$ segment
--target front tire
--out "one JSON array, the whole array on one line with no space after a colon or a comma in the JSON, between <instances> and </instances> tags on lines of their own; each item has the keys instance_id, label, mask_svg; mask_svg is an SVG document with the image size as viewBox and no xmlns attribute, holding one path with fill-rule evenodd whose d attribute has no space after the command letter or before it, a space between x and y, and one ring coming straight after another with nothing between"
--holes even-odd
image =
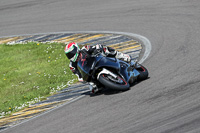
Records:
<instances>
[{"instance_id":1,"label":"front tire","mask_svg":"<svg viewBox=\"0 0 200 133\"><path fill-rule=\"evenodd\" d=\"M119 84L112 81L107 78L106 75L103 74L99 76L99 82L105 86L106 87L110 89L124 91L128 90L130 87L129 83L126 82L126 81L119 77L117 77L123 81L123 83Z\"/></svg>"},{"instance_id":2,"label":"front tire","mask_svg":"<svg viewBox=\"0 0 200 133\"><path fill-rule=\"evenodd\" d=\"M140 65L140 68L137 68L137 70L140 74L138 77L138 79L139 81L147 79L149 74L148 71L144 66Z\"/></svg>"}]
</instances>

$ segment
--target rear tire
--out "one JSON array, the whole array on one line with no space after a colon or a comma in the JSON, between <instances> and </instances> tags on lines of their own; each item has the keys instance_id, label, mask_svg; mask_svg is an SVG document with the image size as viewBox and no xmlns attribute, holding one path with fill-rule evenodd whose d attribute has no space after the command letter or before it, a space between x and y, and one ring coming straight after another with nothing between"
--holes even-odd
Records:
<instances>
[{"instance_id":1,"label":"rear tire","mask_svg":"<svg viewBox=\"0 0 200 133\"><path fill-rule=\"evenodd\" d=\"M105 86L106 87L110 89L124 91L128 90L130 87L129 82L128 84L125 80L123 84L118 84L111 81L104 76L102 75L100 75L99 78L99 82Z\"/></svg>"},{"instance_id":2,"label":"rear tire","mask_svg":"<svg viewBox=\"0 0 200 133\"><path fill-rule=\"evenodd\" d=\"M136 69L140 74L138 77L138 79L139 81L147 79L149 74L148 71L144 66L140 65L141 67Z\"/></svg>"}]
</instances>

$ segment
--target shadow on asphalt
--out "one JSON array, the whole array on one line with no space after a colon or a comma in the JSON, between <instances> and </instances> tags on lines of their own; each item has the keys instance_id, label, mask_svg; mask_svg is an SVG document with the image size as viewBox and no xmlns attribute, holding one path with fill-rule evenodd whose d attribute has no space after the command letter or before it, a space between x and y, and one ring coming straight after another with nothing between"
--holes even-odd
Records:
<instances>
[{"instance_id":1,"label":"shadow on asphalt","mask_svg":"<svg viewBox=\"0 0 200 133\"><path fill-rule=\"evenodd\" d=\"M88 96L93 97L103 95L112 95L122 93L130 90L122 91L114 90L103 88L105 89L103 89L98 92L94 94L93 94L90 92L83 93L83 95L90 95Z\"/></svg>"},{"instance_id":2,"label":"shadow on asphalt","mask_svg":"<svg viewBox=\"0 0 200 133\"><path fill-rule=\"evenodd\" d=\"M114 90L105 88L103 89L98 92L94 94L93 94L90 92L83 93L83 95L90 95L88 96L93 97L101 95L113 95L126 92L130 90L130 89L124 91ZM149 76L147 79L133 83L130 87L130 88L140 83L149 79L151 78Z\"/></svg>"}]
</instances>

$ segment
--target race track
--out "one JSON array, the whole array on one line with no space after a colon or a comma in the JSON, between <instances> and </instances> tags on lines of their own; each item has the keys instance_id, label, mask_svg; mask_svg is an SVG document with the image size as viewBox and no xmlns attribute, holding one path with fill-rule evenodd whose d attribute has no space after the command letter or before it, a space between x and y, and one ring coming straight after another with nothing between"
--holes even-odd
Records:
<instances>
[{"instance_id":1,"label":"race track","mask_svg":"<svg viewBox=\"0 0 200 133\"><path fill-rule=\"evenodd\" d=\"M151 41L152 49L150 55L143 63L149 70L150 74L150 78L132 87L131 90L121 93L111 93L99 95L91 97L88 95L77 101L69 104L12 128L7 129L1 133L67 133L133 133L200 133L200 14L200 0L194 0L129 0L86 0L82 1L78 0L17 0L7 0L5 1L0 1L0 37L4 36L41 33L69 31L111 31L135 33L145 36Z\"/></svg>"}]
</instances>

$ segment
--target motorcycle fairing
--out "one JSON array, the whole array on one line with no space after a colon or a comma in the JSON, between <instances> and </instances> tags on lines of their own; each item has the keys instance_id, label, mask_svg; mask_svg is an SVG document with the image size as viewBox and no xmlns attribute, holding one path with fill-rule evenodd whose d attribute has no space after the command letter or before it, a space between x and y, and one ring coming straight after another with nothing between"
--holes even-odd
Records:
<instances>
[{"instance_id":1,"label":"motorcycle fairing","mask_svg":"<svg viewBox=\"0 0 200 133\"><path fill-rule=\"evenodd\" d=\"M131 68L129 64L125 62L112 57L104 57L104 56L100 54L96 56L88 56L86 60L86 58L82 58L78 61L77 66L82 76L83 80L88 82L90 81L93 74L98 70L102 68L107 68L111 70L115 70L122 78L129 82L131 80L135 80L139 74L139 72L135 69Z\"/></svg>"}]
</instances>

